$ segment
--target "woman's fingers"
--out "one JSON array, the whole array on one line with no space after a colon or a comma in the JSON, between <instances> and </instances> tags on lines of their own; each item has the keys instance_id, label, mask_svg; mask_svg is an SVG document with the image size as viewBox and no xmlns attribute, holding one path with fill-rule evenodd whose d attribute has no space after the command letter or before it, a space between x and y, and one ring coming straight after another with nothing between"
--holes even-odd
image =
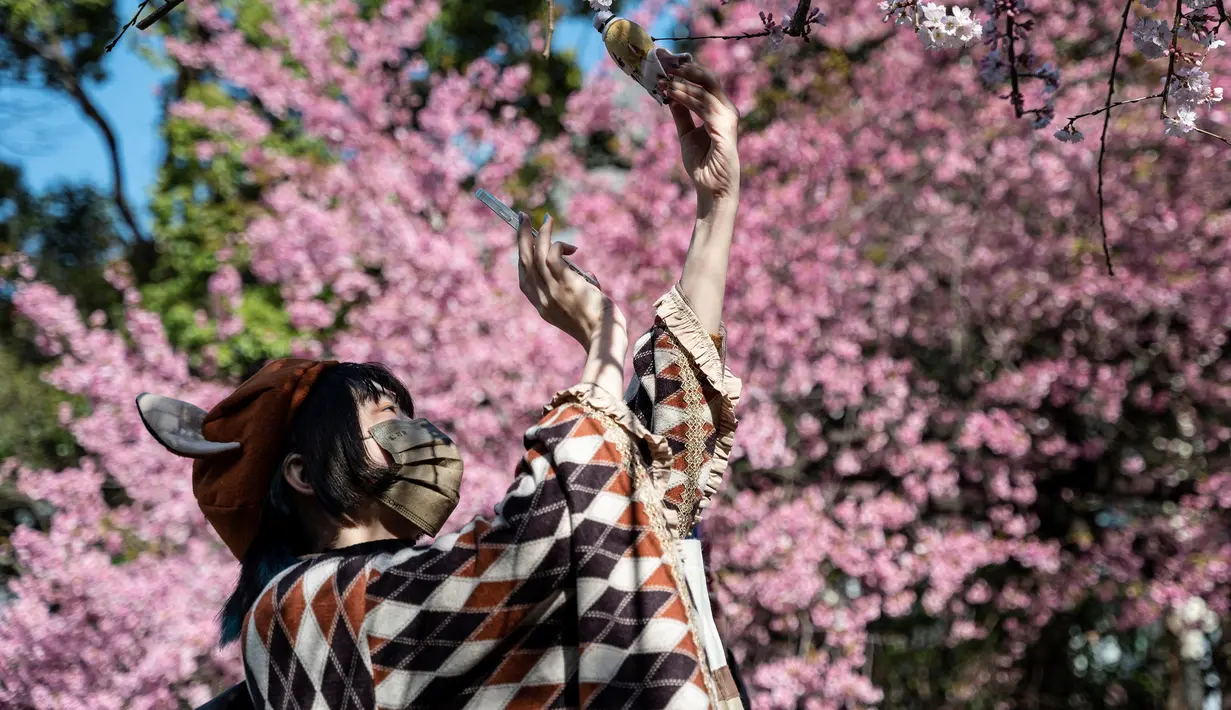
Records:
<instances>
[{"instance_id":1,"label":"woman's fingers","mask_svg":"<svg viewBox=\"0 0 1231 710\"><path fill-rule=\"evenodd\" d=\"M696 128L690 111L686 108L674 102L669 106L677 130L677 134L681 137L689 133Z\"/></svg>"},{"instance_id":2,"label":"woman's fingers","mask_svg":"<svg viewBox=\"0 0 1231 710\"><path fill-rule=\"evenodd\" d=\"M677 80L672 83L670 96L674 104L694 113L705 123L710 123L714 115L713 98L697 85L686 81Z\"/></svg>"},{"instance_id":3,"label":"woman's fingers","mask_svg":"<svg viewBox=\"0 0 1231 710\"><path fill-rule=\"evenodd\" d=\"M672 97L676 98L684 96L693 98L706 108L707 114L698 114L705 121L710 116L726 113L731 108L717 96L703 86L689 79L682 77L678 77L671 83Z\"/></svg>"},{"instance_id":4,"label":"woman's fingers","mask_svg":"<svg viewBox=\"0 0 1231 710\"><path fill-rule=\"evenodd\" d=\"M580 284L569 285L564 283L575 275L595 286L601 288L596 276L591 272L586 272L566 257L577 252L578 246L561 242L554 242L551 246L548 267L552 277L557 285L565 287L580 287Z\"/></svg>"},{"instance_id":5,"label":"woman's fingers","mask_svg":"<svg viewBox=\"0 0 1231 710\"><path fill-rule=\"evenodd\" d=\"M662 78L659 81L659 88L665 96L669 96L668 104L677 130L677 135L681 138L696 128L696 125L688 108L681 106L678 102L671 100L671 92L669 91L673 86L674 81L672 79Z\"/></svg>"},{"instance_id":6,"label":"woman's fingers","mask_svg":"<svg viewBox=\"0 0 1231 710\"><path fill-rule=\"evenodd\" d=\"M524 266L529 266L533 260L533 230L530 218L523 212L518 213L519 221L517 232L517 243L520 263Z\"/></svg>"},{"instance_id":7,"label":"woman's fingers","mask_svg":"<svg viewBox=\"0 0 1231 710\"><path fill-rule=\"evenodd\" d=\"M715 75L696 62L683 64L675 70L675 74L683 77L703 87L712 92L721 92L722 88Z\"/></svg>"},{"instance_id":8,"label":"woman's fingers","mask_svg":"<svg viewBox=\"0 0 1231 710\"><path fill-rule=\"evenodd\" d=\"M535 238L530 217L524 213L519 213L520 221L517 236L519 264L519 286L521 291L532 303L538 309L543 308L546 304L545 284L539 268L536 263L535 250Z\"/></svg>"},{"instance_id":9,"label":"woman's fingers","mask_svg":"<svg viewBox=\"0 0 1231 710\"><path fill-rule=\"evenodd\" d=\"M676 70L676 74L700 86L707 92L712 95L727 107L734 109L734 105L726 95L720 80L715 73L695 62L683 64Z\"/></svg>"},{"instance_id":10,"label":"woman's fingers","mask_svg":"<svg viewBox=\"0 0 1231 710\"><path fill-rule=\"evenodd\" d=\"M597 286L597 279L570 262L566 257L576 252L579 247L563 242L551 242L553 219L548 215L536 236L530 226L531 222L528 215L519 212L521 224L518 230L518 245L519 287L523 294L540 310L549 307L552 300L558 296L561 288L574 288L565 282L571 277L566 273L570 271Z\"/></svg>"},{"instance_id":11,"label":"woman's fingers","mask_svg":"<svg viewBox=\"0 0 1231 710\"><path fill-rule=\"evenodd\" d=\"M676 55L665 49L660 47L655 50L662 65L667 74L672 74L682 66L692 61L691 59Z\"/></svg>"},{"instance_id":12,"label":"woman's fingers","mask_svg":"<svg viewBox=\"0 0 1231 710\"><path fill-rule=\"evenodd\" d=\"M519 224L517 232L517 240L519 263L519 278L524 281L531 278L533 272L534 252L534 240L530 217L524 213L519 213ZM531 284L523 283L523 287Z\"/></svg>"},{"instance_id":13,"label":"woman's fingers","mask_svg":"<svg viewBox=\"0 0 1231 710\"><path fill-rule=\"evenodd\" d=\"M549 285L551 276L548 265L549 251L551 247L551 234L554 221L548 214L539 229L538 236L534 241L533 254L535 267L537 268L544 285Z\"/></svg>"},{"instance_id":14,"label":"woman's fingers","mask_svg":"<svg viewBox=\"0 0 1231 710\"><path fill-rule=\"evenodd\" d=\"M546 264L551 277L557 280L563 280L567 273L571 270L565 259L565 255L576 252L576 247L562 242L555 242L550 245L548 258Z\"/></svg>"},{"instance_id":15,"label":"woman's fingers","mask_svg":"<svg viewBox=\"0 0 1231 710\"><path fill-rule=\"evenodd\" d=\"M697 114L711 135L725 135L733 138L737 129L739 114L733 107L729 106L703 87L681 77L672 82L670 97L673 102Z\"/></svg>"}]
</instances>

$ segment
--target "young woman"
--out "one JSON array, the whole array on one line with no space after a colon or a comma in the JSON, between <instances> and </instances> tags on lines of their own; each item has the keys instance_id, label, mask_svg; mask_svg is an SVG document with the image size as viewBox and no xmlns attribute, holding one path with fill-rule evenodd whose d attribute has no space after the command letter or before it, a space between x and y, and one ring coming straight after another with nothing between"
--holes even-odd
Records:
<instances>
[{"instance_id":1,"label":"young woman","mask_svg":"<svg viewBox=\"0 0 1231 710\"><path fill-rule=\"evenodd\" d=\"M242 564L240 581L223 614L224 640L240 638L246 682L215 701L217 707L326 708L742 707L711 613L694 525L722 479L734 434L740 383L725 367L721 316L739 187L736 111L711 71L686 63L664 87L679 134L684 164L697 190L697 220L680 281L656 303L655 325L636 343L633 380L626 393L623 366L629 343L624 316L611 299L564 264L571 247L551 241L550 219L535 239L524 214L518 236L520 286L541 316L583 345L587 355L580 383L557 394L524 438L528 451L493 519L478 518L429 544L414 544L424 533L436 534L457 501L461 459L448 437L415 413L406 387L381 366L302 360L273 361L207 414L185 403L144 394L137 402L149 429L170 450L194 458L194 493L211 524Z\"/></svg>"}]
</instances>

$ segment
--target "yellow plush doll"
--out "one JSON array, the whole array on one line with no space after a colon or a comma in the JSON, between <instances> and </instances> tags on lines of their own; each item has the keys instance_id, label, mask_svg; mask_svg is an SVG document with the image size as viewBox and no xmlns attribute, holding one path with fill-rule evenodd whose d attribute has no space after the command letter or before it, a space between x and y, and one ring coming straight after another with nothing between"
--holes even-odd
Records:
<instances>
[{"instance_id":1,"label":"yellow plush doll","mask_svg":"<svg viewBox=\"0 0 1231 710\"><path fill-rule=\"evenodd\" d=\"M601 35L608 53L619 67L648 91L661 106L665 100L658 88L658 79L667 77L666 67L676 67L693 59L690 54L675 54L665 49L656 47L649 33L643 27L605 10L597 13L594 19L594 25Z\"/></svg>"}]
</instances>

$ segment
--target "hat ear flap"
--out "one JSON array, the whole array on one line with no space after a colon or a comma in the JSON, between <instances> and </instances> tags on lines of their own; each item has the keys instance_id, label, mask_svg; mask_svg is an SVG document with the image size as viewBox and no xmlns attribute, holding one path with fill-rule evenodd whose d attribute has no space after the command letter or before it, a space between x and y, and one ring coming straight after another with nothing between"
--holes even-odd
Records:
<instances>
[{"instance_id":1,"label":"hat ear flap","mask_svg":"<svg viewBox=\"0 0 1231 710\"><path fill-rule=\"evenodd\" d=\"M206 411L187 402L149 393L141 393L135 401L141 418L149 433L165 448L176 455L191 458L202 458L236 450L242 446L239 442L216 442L205 439L202 430Z\"/></svg>"}]
</instances>

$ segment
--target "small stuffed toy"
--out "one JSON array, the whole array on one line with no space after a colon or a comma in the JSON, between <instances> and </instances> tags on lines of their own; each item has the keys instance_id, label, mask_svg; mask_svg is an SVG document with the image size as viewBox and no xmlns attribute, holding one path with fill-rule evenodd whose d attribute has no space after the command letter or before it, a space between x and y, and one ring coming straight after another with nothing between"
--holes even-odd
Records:
<instances>
[{"instance_id":1,"label":"small stuffed toy","mask_svg":"<svg viewBox=\"0 0 1231 710\"><path fill-rule=\"evenodd\" d=\"M667 68L674 69L693 60L690 54L676 54L662 48L656 47L649 33L643 28L627 19L618 17L609 11L603 10L595 14L594 26L600 33L610 56L621 69L646 89L660 105L665 104L665 98L658 88L658 80L667 78Z\"/></svg>"}]
</instances>

